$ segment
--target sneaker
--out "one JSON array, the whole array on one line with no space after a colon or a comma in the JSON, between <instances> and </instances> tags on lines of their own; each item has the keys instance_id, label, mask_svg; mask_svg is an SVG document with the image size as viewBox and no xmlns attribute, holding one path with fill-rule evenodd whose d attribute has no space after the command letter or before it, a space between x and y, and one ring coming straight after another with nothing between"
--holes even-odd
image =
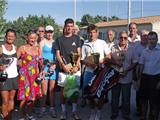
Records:
<instances>
[{"instance_id":1,"label":"sneaker","mask_svg":"<svg viewBox=\"0 0 160 120\"><path fill-rule=\"evenodd\" d=\"M66 120L67 117L67 113L66 112L62 112L60 116L60 120Z\"/></svg>"},{"instance_id":2,"label":"sneaker","mask_svg":"<svg viewBox=\"0 0 160 120\"><path fill-rule=\"evenodd\" d=\"M56 118L57 117L55 109L52 107L50 109L50 113L51 117Z\"/></svg>"},{"instance_id":3,"label":"sneaker","mask_svg":"<svg viewBox=\"0 0 160 120\"><path fill-rule=\"evenodd\" d=\"M46 108L44 107L42 107L38 115L38 119L39 118L43 117L46 113Z\"/></svg>"},{"instance_id":4,"label":"sneaker","mask_svg":"<svg viewBox=\"0 0 160 120\"><path fill-rule=\"evenodd\" d=\"M35 120L37 119L33 117L35 116L29 115L27 114L26 116L27 120Z\"/></svg>"},{"instance_id":5,"label":"sneaker","mask_svg":"<svg viewBox=\"0 0 160 120\"><path fill-rule=\"evenodd\" d=\"M95 120L95 115L96 115L94 110L92 110L89 117L89 120Z\"/></svg>"},{"instance_id":6,"label":"sneaker","mask_svg":"<svg viewBox=\"0 0 160 120\"><path fill-rule=\"evenodd\" d=\"M101 112L99 111L97 111L95 116L95 120L100 120L101 114Z\"/></svg>"},{"instance_id":7,"label":"sneaker","mask_svg":"<svg viewBox=\"0 0 160 120\"><path fill-rule=\"evenodd\" d=\"M80 120L80 118L77 112L73 112L72 114L72 118L75 120Z\"/></svg>"}]
</instances>

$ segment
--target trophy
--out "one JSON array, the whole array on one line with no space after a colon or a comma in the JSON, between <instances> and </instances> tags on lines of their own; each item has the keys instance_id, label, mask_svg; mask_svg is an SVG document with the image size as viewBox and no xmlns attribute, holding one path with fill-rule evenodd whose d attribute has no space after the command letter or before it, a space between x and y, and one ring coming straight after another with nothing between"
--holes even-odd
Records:
<instances>
[{"instance_id":1,"label":"trophy","mask_svg":"<svg viewBox=\"0 0 160 120\"><path fill-rule=\"evenodd\" d=\"M46 76L50 76L54 74L54 69L53 69L50 67L56 64L56 62L55 61L51 61L47 59L44 59L43 63L44 65L49 67L49 68L47 72Z\"/></svg>"},{"instance_id":2,"label":"trophy","mask_svg":"<svg viewBox=\"0 0 160 120\"><path fill-rule=\"evenodd\" d=\"M12 58L8 58L1 55L0 58L0 66L3 66L7 67L12 63L14 59ZM4 71L0 71L0 82L5 82L8 77L8 75L6 71L7 70L2 70Z\"/></svg>"},{"instance_id":3,"label":"trophy","mask_svg":"<svg viewBox=\"0 0 160 120\"><path fill-rule=\"evenodd\" d=\"M72 66L76 66L77 61L80 55L76 52L71 52L70 56L71 60L71 62Z\"/></svg>"},{"instance_id":4,"label":"trophy","mask_svg":"<svg viewBox=\"0 0 160 120\"><path fill-rule=\"evenodd\" d=\"M121 51L117 52L117 54L118 58L119 56L119 61L121 66L118 68L118 73L119 71L120 75L124 76L125 75L123 65L125 58L125 53Z\"/></svg>"},{"instance_id":5,"label":"trophy","mask_svg":"<svg viewBox=\"0 0 160 120\"><path fill-rule=\"evenodd\" d=\"M41 84L43 79L43 76L42 71L39 75L39 76L36 77L35 81L39 86Z\"/></svg>"}]
</instances>

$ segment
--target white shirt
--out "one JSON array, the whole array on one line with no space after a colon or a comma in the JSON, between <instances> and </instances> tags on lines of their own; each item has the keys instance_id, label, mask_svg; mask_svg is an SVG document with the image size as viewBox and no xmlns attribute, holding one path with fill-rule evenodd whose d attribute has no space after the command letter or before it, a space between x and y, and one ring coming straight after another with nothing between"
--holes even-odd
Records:
<instances>
[{"instance_id":1,"label":"white shirt","mask_svg":"<svg viewBox=\"0 0 160 120\"><path fill-rule=\"evenodd\" d=\"M105 41L100 39L96 39L98 40L92 41L86 40L82 47L82 55L81 60L83 60L87 57L92 53L99 53L100 55L99 61L100 59L100 61L104 59L102 58L106 57L104 56L110 54L111 51L110 50L107 45ZM87 66L85 70L88 71L93 72L93 69L92 69L88 67Z\"/></svg>"},{"instance_id":2,"label":"white shirt","mask_svg":"<svg viewBox=\"0 0 160 120\"><path fill-rule=\"evenodd\" d=\"M130 38L132 37L128 37L128 43L130 46L135 45L136 42L141 40L139 35L136 35L136 39L135 37L134 41Z\"/></svg>"},{"instance_id":3,"label":"white shirt","mask_svg":"<svg viewBox=\"0 0 160 120\"><path fill-rule=\"evenodd\" d=\"M160 74L160 47L157 45L154 49L150 50L148 47L145 49L144 49L140 58L139 63L140 64L144 65L143 73L150 75L155 75Z\"/></svg>"},{"instance_id":4,"label":"white shirt","mask_svg":"<svg viewBox=\"0 0 160 120\"><path fill-rule=\"evenodd\" d=\"M18 76L17 66L17 62L16 51L15 47L13 44L12 47L13 49L10 51L7 50L3 44L2 46L2 50L4 55L9 56L8 59L9 57L12 61L11 64L9 64L5 70L7 72L8 76L8 78L13 78ZM15 55L13 58L12 55Z\"/></svg>"}]
</instances>

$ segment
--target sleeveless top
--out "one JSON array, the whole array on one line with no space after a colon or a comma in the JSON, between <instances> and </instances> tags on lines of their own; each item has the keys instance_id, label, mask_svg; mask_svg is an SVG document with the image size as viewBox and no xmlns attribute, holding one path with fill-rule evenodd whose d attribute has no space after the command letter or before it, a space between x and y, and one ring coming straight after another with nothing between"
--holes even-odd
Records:
<instances>
[{"instance_id":1,"label":"sleeveless top","mask_svg":"<svg viewBox=\"0 0 160 120\"><path fill-rule=\"evenodd\" d=\"M3 44L2 46L2 55L6 58L10 58L11 59L11 63L9 64L5 70L7 72L8 76L8 78L14 78L18 76L17 63L17 58L16 49L14 45L12 45L12 50L10 51L7 50Z\"/></svg>"},{"instance_id":2,"label":"sleeveless top","mask_svg":"<svg viewBox=\"0 0 160 120\"><path fill-rule=\"evenodd\" d=\"M46 44L45 40L44 39L44 44L42 50L42 57L45 59L47 59L51 61L55 61L55 52L53 48L53 44L51 47ZM53 41L53 43L54 43L54 42Z\"/></svg>"}]
</instances>

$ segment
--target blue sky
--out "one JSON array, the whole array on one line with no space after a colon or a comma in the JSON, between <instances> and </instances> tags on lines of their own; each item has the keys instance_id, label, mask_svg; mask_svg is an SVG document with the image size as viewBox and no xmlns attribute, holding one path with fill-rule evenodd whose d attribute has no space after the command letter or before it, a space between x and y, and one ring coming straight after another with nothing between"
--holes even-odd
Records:
<instances>
[{"instance_id":1,"label":"blue sky","mask_svg":"<svg viewBox=\"0 0 160 120\"><path fill-rule=\"evenodd\" d=\"M73 18L74 14L73 15L74 5L73 0L8 0L8 8L4 16L9 22L9 20L11 21L16 19L21 16L27 17L29 14L33 15L37 15L39 16L43 14L44 16L48 16L49 15L53 17L58 24L63 24L64 20L68 17ZM80 22L81 17L85 14L89 14L93 16L99 15L106 16L107 16L107 11L109 9L108 13L109 18L111 16L117 16L123 19L127 19L128 0L77 0L77 20L79 20ZM159 4L160 6L160 1L158 0L152 1L154 0L143 0L144 6L143 10L144 16L147 16L160 15L160 9ZM133 18L137 17L141 17L141 0L132 0L132 8L131 17ZM107 4L107 3L110 3L108 4L109 6L107 10Z\"/></svg>"}]
</instances>

